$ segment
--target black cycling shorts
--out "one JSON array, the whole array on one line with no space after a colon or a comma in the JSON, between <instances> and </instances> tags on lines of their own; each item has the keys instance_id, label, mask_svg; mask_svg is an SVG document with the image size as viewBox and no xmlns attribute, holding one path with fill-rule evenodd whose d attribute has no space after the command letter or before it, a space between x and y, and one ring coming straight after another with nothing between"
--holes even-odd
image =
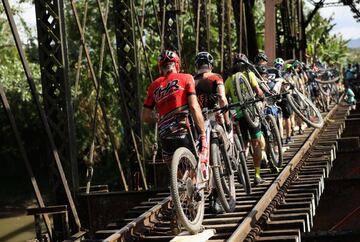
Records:
<instances>
[{"instance_id":1,"label":"black cycling shorts","mask_svg":"<svg viewBox=\"0 0 360 242\"><path fill-rule=\"evenodd\" d=\"M168 157L173 155L177 148L184 147L188 148L189 150L193 152L193 148L192 141L189 134L188 134L183 137L173 138L163 138L161 139L162 151L163 155Z\"/></svg>"},{"instance_id":2,"label":"black cycling shorts","mask_svg":"<svg viewBox=\"0 0 360 242\"><path fill-rule=\"evenodd\" d=\"M235 120L239 123L240 129L240 131L244 141L245 141L249 140L249 133L251 137L251 139L257 139L261 137L262 136L261 125L261 124L254 128L251 126L249 124L245 118L246 117L240 117L242 118L238 118Z\"/></svg>"},{"instance_id":3,"label":"black cycling shorts","mask_svg":"<svg viewBox=\"0 0 360 242\"><path fill-rule=\"evenodd\" d=\"M293 113L293 111L287 99L282 99L282 101L278 103L278 105L281 109L282 110L283 118L286 119L290 118L290 117Z\"/></svg>"}]
</instances>

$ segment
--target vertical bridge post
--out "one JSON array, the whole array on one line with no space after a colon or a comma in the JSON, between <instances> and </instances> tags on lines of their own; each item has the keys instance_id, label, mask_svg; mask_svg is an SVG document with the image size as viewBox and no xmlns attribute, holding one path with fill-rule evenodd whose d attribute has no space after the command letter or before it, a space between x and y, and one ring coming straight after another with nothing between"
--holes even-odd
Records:
<instances>
[{"instance_id":1,"label":"vertical bridge post","mask_svg":"<svg viewBox=\"0 0 360 242\"><path fill-rule=\"evenodd\" d=\"M276 57L276 5L281 3L283 1L281 0L265 0L265 52L269 58L269 62L272 62Z\"/></svg>"}]
</instances>

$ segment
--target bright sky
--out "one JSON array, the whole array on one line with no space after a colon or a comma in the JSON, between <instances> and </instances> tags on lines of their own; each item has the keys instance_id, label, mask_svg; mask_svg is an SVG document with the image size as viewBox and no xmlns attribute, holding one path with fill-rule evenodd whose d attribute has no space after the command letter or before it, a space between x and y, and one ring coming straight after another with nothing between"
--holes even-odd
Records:
<instances>
[{"instance_id":1,"label":"bright sky","mask_svg":"<svg viewBox=\"0 0 360 242\"><path fill-rule=\"evenodd\" d=\"M353 39L360 38L360 23L356 22L354 18L353 19L353 14L348 6L343 6L339 7L327 7L319 9L322 16L327 18L334 14L334 19L333 21L336 25L332 31L332 33L341 33L345 39ZM33 4L26 3L22 4L23 11L24 9L23 17L35 31L35 25L36 27L35 18L35 9ZM10 0L11 6L19 0ZM308 1L305 1L306 5L310 6L309 5ZM311 5L310 8L314 8Z\"/></svg>"},{"instance_id":2,"label":"bright sky","mask_svg":"<svg viewBox=\"0 0 360 242\"><path fill-rule=\"evenodd\" d=\"M356 21L353 17L354 14L351 12L350 7L346 6L343 6L339 7L327 7L320 9L320 12L321 16L328 18L329 17L333 14L334 14L334 18L333 22L337 25L333 28L332 33L341 33L345 39L355 39L360 38L360 23Z\"/></svg>"},{"instance_id":3,"label":"bright sky","mask_svg":"<svg viewBox=\"0 0 360 242\"><path fill-rule=\"evenodd\" d=\"M28 3L22 3L21 6L22 11L23 9L22 17L27 23L30 28L33 29L33 36L37 36L36 27L35 11L35 7L34 4ZM20 36L22 40L22 42L26 42L26 37L22 32L22 30L19 19L15 14L14 17L17 27L19 30ZM12 7L16 5L19 0L9 0L10 6ZM5 12L4 15L5 17Z\"/></svg>"}]
</instances>

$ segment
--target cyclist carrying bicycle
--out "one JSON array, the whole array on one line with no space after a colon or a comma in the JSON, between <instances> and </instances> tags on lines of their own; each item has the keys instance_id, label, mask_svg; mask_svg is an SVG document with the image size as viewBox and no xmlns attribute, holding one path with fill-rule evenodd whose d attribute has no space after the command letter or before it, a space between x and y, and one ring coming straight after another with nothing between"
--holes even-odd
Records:
<instances>
[{"instance_id":1,"label":"cyclist carrying bicycle","mask_svg":"<svg viewBox=\"0 0 360 242\"><path fill-rule=\"evenodd\" d=\"M195 61L196 73L194 77L195 80L196 92L200 106L203 110L203 108L213 109L218 103L221 108L228 105L225 93L224 83L221 75L212 72L214 62L214 58L210 53L206 52L200 52L195 56ZM209 204L211 210L216 213L220 213L222 209L218 197L214 188ZM232 126L230 119L227 111L224 115L220 114L216 117L220 124L225 124L226 132L231 132Z\"/></svg>"},{"instance_id":2,"label":"cyclist carrying bicycle","mask_svg":"<svg viewBox=\"0 0 360 242\"><path fill-rule=\"evenodd\" d=\"M265 141L261 129L260 125L254 128L251 127L245 118L242 111L239 109L236 110L236 120L239 124L242 135L246 144L249 142L248 133L249 132L251 136L251 143L254 152L253 157L255 172L254 184L256 185L264 182L260 174L261 172L261 164L262 158L266 158L265 145ZM248 68L248 58L244 54L240 53L236 54L233 60L233 64L232 75L228 77L225 83L226 94L230 97L232 102L237 102L238 100L235 89L235 82L241 81L241 79L247 79L254 91L258 96L262 97L264 96L263 92L257 82L255 74Z\"/></svg>"},{"instance_id":3,"label":"cyclist carrying bicycle","mask_svg":"<svg viewBox=\"0 0 360 242\"><path fill-rule=\"evenodd\" d=\"M200 135L200 157L204 157L201 161L202 167L202 172L205 179L208 175L208 145L206 140L203 115L196 96L195 85L193 77L189 74L180 73L181 60L174 51L165 50L158 56L158 65L160 76L148 86L147 93L143 106L142 115L142 120L147 123L159 122L159 132L162 148L163 157L170 167L172 156L176 149L180 147L186 147L194 152L188 128L188 122L187 118L190 111ZM178 225L175 213L171 214L171 227L175 230ZM155 106L159 114L157 116L152 110Z\"/></svg>"},{"instance_id":4,"label":"cyclist carrying bicycle","mask_svg":"<svg viewBox=\"0 0 360 242\"><path fill-rule=\"evenodd\" d=\"M283 98L278 104L282 110L283 117L285 125L285 134L286 135L282 134L283 141L283 144L289 144L293 142L291 135L292 131L291 118L293 111L287 99ZM283 78L284 60L281 58L276 58L274 61L274 67L276 68L277 72L275 71L277 78Z\"/></svg>"},{"instance_id":5,"label":"cyclist carrying bicycle","mask_svg":"<svg viewBox=\"0 0 360 242\"><path fill-rule=\"evenodd\" d=\"M142 118L144 122L151 123L159 122L159 135L161 140L163 157L167 162L177 148L184 147L191 149L191 141L186 127L187 119L187 115L190 110L200 134L201 148L201 153L206 153L208 145L205 136L204 121L200 107L196 95L194 78L189 74L180 73L181 60L174 51L165 50L158 56L158 67L161 76L149 85L146 98L143 105ZM156 106L160 117L156 116L152 110ZM202 162L207 165L207 161Z\"/></svg>"}]
</instances>

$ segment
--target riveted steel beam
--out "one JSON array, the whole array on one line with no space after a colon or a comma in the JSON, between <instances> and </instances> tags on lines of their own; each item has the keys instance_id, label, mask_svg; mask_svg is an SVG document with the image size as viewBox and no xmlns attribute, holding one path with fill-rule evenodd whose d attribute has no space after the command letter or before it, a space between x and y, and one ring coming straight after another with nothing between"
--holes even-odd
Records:
<instances>
[{"instance_id":1,"label":"riveted steel beam","mask_svg":"<svg viewBox=\"0 0 360 242\"><path fill-rule=\"evenodd\" d=\"M71 173L72 189L77 190L79 185L78 180L78 170L76 156L76 145L75 138L74 117L70 92L70 84L68 76L68 65L64 13L64 5L62 0L40 0L35 2L37 27L39 48L39 59L41 71L41 76L42 90L45 109L46 114L55 143L58 148L60 158L66 172Z\"/></svg>"}]
</instances>

